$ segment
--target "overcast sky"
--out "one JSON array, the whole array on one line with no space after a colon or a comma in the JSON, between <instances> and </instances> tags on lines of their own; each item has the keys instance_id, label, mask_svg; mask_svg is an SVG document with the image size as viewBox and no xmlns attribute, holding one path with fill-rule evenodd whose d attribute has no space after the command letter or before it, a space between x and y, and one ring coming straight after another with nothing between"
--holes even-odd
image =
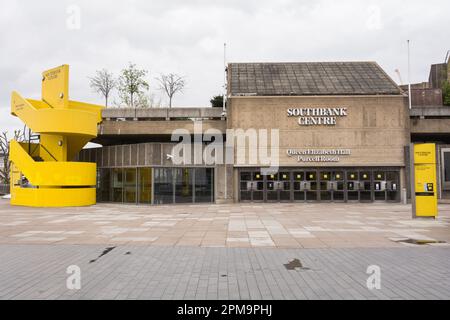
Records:
<instances>
[{"instance_id":1,"label":"overcast sky","mask_svg":"<svg viewBox=\"0 0 450 320\"><path fill-rule=\"evenodd\" d=\"M412 40L412 64L411 81L416 82L427 81L430 63L442 63L450 46L449 36L450 24L449 20L450 0L408 1L366 1L354 0L340 1L258 0L136 1L51 1L47 0L31 1L0 0L0 131L22 127L21 122L9 114L11 90L16 90L28 98L40 98L41 71L63 64L70 64L70 99L101 104L102 98L91 91L87 77L93 75L97 69L106 68L117 75L130 61L149 71L150 90L157 96L161 95L154 78L161 73L174 72L186 76L187 86L183 95L175 97L174 106L208 106L211 96L221 93L223 82L223 42L227 43L227 62L288 61L341 61L364 60L377 61L395 81L400 82L394 69L399 69L405 83L407 79L407 38Z\"/></svg>"}]
</instances>

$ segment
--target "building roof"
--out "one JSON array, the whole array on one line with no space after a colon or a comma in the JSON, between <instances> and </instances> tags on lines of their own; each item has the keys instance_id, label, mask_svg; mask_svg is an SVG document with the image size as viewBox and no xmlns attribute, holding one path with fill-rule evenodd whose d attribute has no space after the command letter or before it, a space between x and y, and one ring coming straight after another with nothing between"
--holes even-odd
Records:
<instances>
[{"instance_id":1,"label":"building roof","mask_svg":"<svg viewBox=\"0 0 450 320\"><path fill-rule=\"evenodd\" d=\"M233 96L292 96L315 95L399 95L403 92L397 85L383 70L376 62L307 62L305 63L229 63L228 69L229 93Z\"/></svg>"}]
</instances>

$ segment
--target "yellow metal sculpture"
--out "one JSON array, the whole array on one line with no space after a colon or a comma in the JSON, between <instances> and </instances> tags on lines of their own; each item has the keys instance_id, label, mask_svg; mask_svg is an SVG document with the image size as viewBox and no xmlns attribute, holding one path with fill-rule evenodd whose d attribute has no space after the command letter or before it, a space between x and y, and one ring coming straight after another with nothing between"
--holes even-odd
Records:
<instances>
[{"instance_id":1,"label":"yellow metal sculpture","mask_svg":"<svg viewBox=\"0 0 450 320\"><path fill-rule=\"evenodd\" d=\"M39 142L18 142L14 140L10 142L11 178L11 205L46 207L86 206L96 203L96 163L71 162L79 151L93 138L97 136L97 124L101 122L101 106L83 103L69 100L68 90L69 66L64 65L59 67L43 72L42 83L42 100L25 99L16 92L12 92L11 103L11 114L20 118L34 133L38 134Z\"/></svg>"}]
</instances>

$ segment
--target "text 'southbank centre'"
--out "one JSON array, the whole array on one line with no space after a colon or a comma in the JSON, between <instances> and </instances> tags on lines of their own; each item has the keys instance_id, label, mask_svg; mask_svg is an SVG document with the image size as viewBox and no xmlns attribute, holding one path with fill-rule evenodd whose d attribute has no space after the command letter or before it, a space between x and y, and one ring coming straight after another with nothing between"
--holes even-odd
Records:
<instances>
[{"instance_id":1,"label":"text 'southbank centre'","mask_svg":"<svg viewBox=\"0 0 450 320\"><path fill-rule=\"evenodd\" d=\"M409 111L407 94L374 62L327 62L323 63L229 63L227 69L227 95L226 112L220 108L129 109L110 108L103 110L103 122L99 126L98 136L94 141L104 147L82 150L78 157L79 161L97 162L97 201L145 204L251 202L399 202L410 197L410 142L433 142L437 144L439 181L438 198L445 199L450 188L450 151L446 148L450 135L426 124L428 111L420 105ZM233 129L248 133L246 141L250 140L252 130L258 133L268 131L267 150L258 150L258 154L276 152L277 170L271 170L271 165L260 156L253 158L249 156L251 143L243 145L227 143L222 146L222 154L232 151L234 161L228 163L188 161L180 164L173 161L173 148L178 143L171 140L174 130L181 129L191 134L194 142L194 127L201 121L203 133L219 133L225 141L231 137L226 133ZM200 151L205 153L213 141L203 138ZM269 133L277 129L277 146ZM247 162L238 161L240 153L247 155ZM446 116L434 121L450 121L450 111ZM193 158L197 153L193 148L185 157ZM421 117L414 117L420 107Z\"/></svg>"}]
</instances>

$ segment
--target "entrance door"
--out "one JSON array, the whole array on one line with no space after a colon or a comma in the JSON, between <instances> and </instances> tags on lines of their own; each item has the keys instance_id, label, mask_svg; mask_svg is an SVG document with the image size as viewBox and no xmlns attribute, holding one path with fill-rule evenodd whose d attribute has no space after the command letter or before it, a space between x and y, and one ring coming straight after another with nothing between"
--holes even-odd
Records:
<instances>
[{"instance_id":1,"label":"entrance door","mask_svg":"<svg viewBox=\"0 0 450 320\"><path fill-rule=\"evenodd\" d=\"M315 171L307 171L306 174L306 181L305 185L306 199L308 201L317 201L318 199L318 191L317 172Z\"/></svg>"},{"instance_id":2,"label":"entrance door","mask_svg":"<svg viewBox=\"0 0 450 320\"><path fill-rule=\"evenodd\" d=\"M445 192L450 190L450 149L448 148L444 148L442 149L441 150L441 172L442 180L441 178L442 184L442 188Z\"/></svg>"},{"instance_id":3,"label":"entrance door","mask_svg":"<svg viewBox=\"0 0 450 320\"><path fill-rule=\"evenodd\" d=\"M305 173L302 171L297 171L293 172L293 200L296 202L304 202L305 200Z\"/></svg>"},{"instance_id":4,"label":"entrance door","mask_svg":"<svg viewBox=\"0 0 450 320\"><path fill-rule=\"evenodd\" d=\"M373 185L374 195L374 201L386 201L386 176L384 171L375 171L374 174L374 181Z\"/></svg>"},{"instance_id":5,"label":"entrance door","mask_svg":"<svg viewBox=\"0 0 450 320\"><path fill-rule=\"evenodd\" d=\"M399 175L399 171L387 171L386 174L386 193L387 201L392 202L396 202L400 201Z\"/></svg>"},{"instance_id":6,"label":"entrance door","mask_svg":"<svg viewBox=\"0 0 450 320\"><path fill-rule=\"evenodd\" d=\"M347 184L346 182L347 188L347 201L359 201L359 190L358 192L359 187L358 174L356 171L348 171L347 174Z\"/></svg>"},{"instance_id":7,"label":"entrance door","mask_svg":"<svg viewBox=\"0 0 450 320\"><path fill-rule=\"evenodd\" d=\"M240 200L244 202L260 202L264 201L264 181L263 177L260 172L242 171L240 174Z\"/></svg>"},{"instance_id":8,"label":"entrance door","mask_svg":"<svg viewBox=\"0 0 450 320\"><path fill-rule=\"evenodd\" d=\"M251 201L252 199L252 172L240 172L240 200L244 202Z\"/></svg>"},{"instance_id":9,"label":"entrance door","mask_svg":"<svg viewBox=\"0 0 450 320\"><path fill-rule=\"evenodd\" d=\"M291 172L285 171L286 172L281 172L274 174L270 174L265 176L265 180L266 202L291 202L291 189L292 185L291 178Z\"/></svg>"},{"instance_id":10,"label":"entrance door","mask_svg":"<svg viewBox=\"0 0 450 320\"><path fill-rule=\"evenodd\" d=\"M253 177L252 196L252 201L257 202L263 202L264 200L264 177L259 171L253 173Z\"/></svg>"},{"instance_id":11,"label":"entrance door","mask_svg":"<svg viewBox=\"0 0 450 320\"><path fill-rule=\"evenodd\" d=\"M372 200L372 186L371 179L372 173L369 171L362 171L359 173L360 187L360 201L363 202L371 202Z\"/></svg>"},{"instance_id":12,"label":"entrance door","mask_svg":"<svg viewBox=\"0 0 450 320\"><path fill-rule=\"evenodd\" d=\"M327 171L323 172L320 172L319 176L319 180L320 200L322 201L331 202L332 198L332 185L333 187L331 180L332 176L331 172Z\"/></svg>"},{"instance_id":13,"label":"entrance door","mask_svg":"<svg viewBox=\"0 0 450 320\"><path fill-rule=\"evenodd\" d=\"M291 189L292 185L291 180L291 172L280 172L279 175L278 187L279 195L279 201L284 202L290 202L291 200Z\"/></svg>"},{"instance_id":14,"label":"entrance door","mask_svg":"<svg viewBox=\"0 0 450 320\"><path fill-rule=\"evenodd\" d=\"M267 202L278 202L279 200L279 193L278 195L279 185L278 187L279 178L278 180L279 175L278 173L276 174L271 174L266 176L266 196Z\"/></svg>"},{"instance_id":15,"label":"entrance door","mask_svg":"<svg viewBox=\"0 0 450 320\"><path fill-rule=\"evenodd\" d=\"M344 189L344 172L342 171L336 171L332 173L332 176L331 187L333 194L333 201L336 202L344 202L345 200Z\"/></svg>"}]
</instances>

